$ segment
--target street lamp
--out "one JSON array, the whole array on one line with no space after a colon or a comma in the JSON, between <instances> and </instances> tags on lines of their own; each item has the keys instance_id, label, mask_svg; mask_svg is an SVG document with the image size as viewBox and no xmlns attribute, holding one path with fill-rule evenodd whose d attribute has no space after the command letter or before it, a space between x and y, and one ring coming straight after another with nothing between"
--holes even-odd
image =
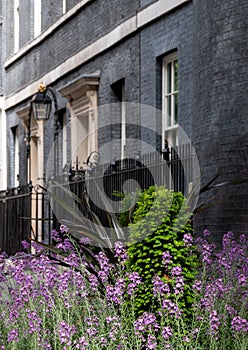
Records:
<instances>
[{"instance_id":1,"label":"street lamp","mask_svg":"<svg viewBox=\"0 0 248 350\"><path fill-rule=\"evenodd\" d=\"M28 124L27 147L27 156L29 164L29 181L31 181L30 151L31 131L31 119L32 115L35 121L47 121L50 117L51 112L52 108L52 104L54 103L54 177L57 173L58 148L56 144L59 130L58 105L56 94L52 87L47 87L44 83L40 83L37 93L33 95L30 105Z\"/></svg>"},{"instance_id":2,"label":"street lamp","mask_svg":"<svg viewBox=\"0 0 248 350\"><path fill-rule=\"evenodd\" d=\"M43 120L47 120L49 119L52 105L52 102L54 102L55 112L55 122L57 127L58 117L58 104L55 92L54 91L51 87L46 87L46 85L42 83L41 82L38 89L38 93L34 95L31 102L31 106L33 114L33 116L36 121ZM52 96L52 98L46 93L50 92Z\"/></svg>"},{"instance_id":3,"label":"street lamp","mask_svg":"<svg viewBox=\"0 0 248 350\"><path fill-rule=\"evenodd\" d=\"M38 92L36 95L35 94L31 102L32 109L33 113L33 116L36 121L39 120L48 120L50 115L52 103L52 99L47 95L46 96L46 91L43 93Z\"/></svg>"}]
</instances>

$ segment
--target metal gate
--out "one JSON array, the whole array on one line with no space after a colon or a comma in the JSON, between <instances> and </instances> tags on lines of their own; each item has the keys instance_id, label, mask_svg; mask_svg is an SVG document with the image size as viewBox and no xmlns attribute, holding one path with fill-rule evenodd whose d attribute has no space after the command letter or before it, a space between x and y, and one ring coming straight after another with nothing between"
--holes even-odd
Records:
<instances>
[{"instance_id":1,"label":"metal gate","mask_svg":"<svg viewBox=\"0 0 248 350\"><path fill-rule=\"evenodd\" d=\"M0 193L0 246L1 250L6 252L8 255L12 255L21 250L23 245L20 243L31 235L31 231L30 220L26 219L31 217L31 190L29 186L23 186L17 188L9 189Z\"/></svg>"},{"instance_id":2,"label":"metal gate","mask_svg":"<svg viewBox=\"0 0 248 350\"><path fill-rule=\"evenodd\" d=\"M22 240L27 240L31 237L34 239L38 239L46 243L51 243L51 237L50 233L52 228L53 217L47 193L39 186L31 187L33 186L26 185L0 192L0 247L1 251L5 251L8 255L13 255L23 249L22 244Z\"/></svg>"}]
</instances>

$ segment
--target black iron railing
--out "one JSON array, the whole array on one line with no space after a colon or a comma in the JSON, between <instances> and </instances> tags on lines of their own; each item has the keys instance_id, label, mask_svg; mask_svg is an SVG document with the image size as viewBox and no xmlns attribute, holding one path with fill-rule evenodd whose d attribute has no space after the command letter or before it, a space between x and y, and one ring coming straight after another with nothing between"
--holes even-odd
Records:
<instances>
[{"instance_id":1,"label":"black iron railing","mask_svg":"<svg viewBox=\"0 0 248 350\"><path fill-rule=\"evenodd\" d=\"M31 190L29 186L24 186L15 188L0 192L0 248L4 251L11 255L21 250L22 246L21 242L25 239L30 236L30 220L26 219L31 217Z\"/></svg>"},{"instance_id":2,"label":"black iron railing","mask_svg":"<svg viewBox=\"0 0 248 350\"><path fill-rule=\"evenodd\" d=\"M108 219L106 215L104 200L111 200L117 212L121 209L119 206L120 198L115 193L123 193L127 194L134 191L138 188L145 189L153 185L163 185L170 189L181 192L187 196L193 180L194 155L192 155L192 150L191 145L182 145L178 150L171 150L169 160L157 152L140 156L135 159L129 159L119 160L107 165L99 165L90 169L90 171L83 171L73 174L71 174L69 184L64 185L61 180L59 185L53 184L53 195L57 196L70 206L76 205L76 207L84 217L90 217L87 212L89 205L91 209L99 218L104 226L108 225ZM22 248L21 242L28 237L32 237L46 242L51 244L51 239L50 232L53 227L58 227L58 222L57 218L62 218L66 219L66 213L65 208L56 206L55 216L51 209L51 203L54 202L53 198L48 196L47 191L38 186L33 188L29 186L24 186L6 191L0 192L0 248L10 254L14 254ZM71 194L75 194L80 200L78 203ZM74 217L69 215L71 221ZM62 190L65 186L66 191Z\"/></svg>"}]
</instances>

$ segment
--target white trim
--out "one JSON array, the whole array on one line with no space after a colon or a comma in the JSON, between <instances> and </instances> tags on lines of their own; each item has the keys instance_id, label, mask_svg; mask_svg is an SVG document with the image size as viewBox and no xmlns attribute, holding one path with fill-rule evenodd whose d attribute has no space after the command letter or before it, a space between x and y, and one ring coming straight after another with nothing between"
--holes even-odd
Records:
<instances>
[{"instance_id":1,"label":"white trim","mask_svg":"<svg viewBox=\"0 0 248 350\"><path fill-rule=\"evenodd\" d=\"M41 0L35 0L34 3L34 38L38 37L41 33Z\"/></svg>"},{"instance_id":2,"label":"white trim","mask_svg":"<svg viewBox=\"0 0 248 350\"><path fill-rule=\"evenodd\" d=\"M178 54L179 53L175 52L169 55L168 55L163 58L162 79L162 140L163 146L166 138L169 144L169 147L175 147L178 143L178 123L174 120L175 115L174 104L174 96L177 95L178 97L178 91L174 91L174 67L172 64L171 73L171 78L170 82L171 86L170 92L168 92L168 88L167 84L168 80L168 75L167 64L175 62L173 61L178 60ZM169 97L171 102L170 111L170 117L171 115L170 125L168 125L168 120L167 107L168 107L167 103ZM174 144L173 140L175 134L175 140L176 144ZM166 133L168 135L165 137Z\"/></svg>"},{"instance_id":3,"label":"white trim","mask_svg":"<svg viewBox=\"0 0 248 350\"><path fill-rule=\"evenodd\" d=\"M137 24L138 28L139 28L147 24L165 14L175 8L189 1L190 0L160 0L155 3L147 7L143 10L141 12L137 13Z\"/></svg>"},{"instance_id":4,"label":"white trim","mask_svg":"<svg viewBox=\"0 0 248 350\"><path fill-rule=\"evenodd\" d=\"M68 1L64 0L63 0L63 4L62 7L63 5L62 12L64 15L66 12L66 4L67 6L66 2Z\"/></svg>"},{"instance_id":5,"label":"white trim","mask_svg":"<svg viewBox=\"0 0 248 350\"><path fill-rule=\"evenodd\" d=\"M18 127L16 127L14 133L14 187L18 187L19 185L19 164L20 166L19 157L19 132Z\"/></svg>"},{"instance_id":6,"label":"white trim","mask_svg":"<svg viewBox=\"0 0 248 350\"><path fill-rule=\"evenodd\" d=\"M69 58L64 62L53 70L47 73L12 96L6 97L5 104L5 109L8 109L33 95L37 90L38 85L42 80L47 86L63 76L86 62L102 52L110 48L129 35L135 33L138 29L159 17L174 8L182 4L191 1L189 0L177 0L173 1L175 7L172 7L172 1L170 0L166 6L167 0L161 0L156 3L148 7L116 27L115 29L103 36L85 48L75 55ZM31 43L29 45L28 49L30 49L35 45L36 45L42 40L49 34L60 24L66 19L67 19L74 13L78 10L85 4L93 0L84 0L67 13L47 31L40 36ZM26 47L19 51L18 55L13 57L5 63L5 68L21 56L21 51L23 55L27 51L27 47ZM150 8L153 9L153 14L149 20L148 16L148 12Z\"/></svg>"},{"instance_id":7,"label":"white trim","mask_svg":"<svg viewBox=\"0 0 248 350\"><path fill-rule=\"evenodd\" d=\"M171 112L170 114L172 119L171 120L170 124L169 126L167 121L166 120L164 127L167 129L176 125L175 119L174 100L174 96L177 95L178 97L178 91L174 90L174 82L175 74L173 63L177 60L178 62L178 56L177 52L175 52L171 54L164 57L163 62L163 108L164 114L168 114L167 113L167 102L166 102L168 97L172 97L171 100ZM171 86L171 90L169 93L167 84L168 80L168 73L167 68L168 64L172 64L171 67L171 80L170 82ZM166 115L164 116L167 117Z\"/></svg>"},{"instance_id":8,"label":"white trim","mask_svg":"<svg viewBox=\"0 0 248 350\"><path fill-rule=\"evenodd\" d=\"M19 32L20 28L19 9L19 0L14 0L14 52L18 52L19 48Z\"/></svg>"},{"instance_id":9,"label":"white trim","mask_svg":"<svg viewBox=\"0 0 248 350\"><path fill-rule=\"evenodd\" d=\"M63 117L62 132L62 166L63 168L66 164L67 165L67 134L66 117L66 113L64 113L62 119Z\"/></svg>"},{"instance_id":10,"label":"white trim","mask_svg":"<svg viewBox=\"0 0 248 350\"><path fill-rule=\"evenodd\" d=\"M121 109L121 159L123 159L125 158L126 148L126 112L125 95L125 84L123 84L121 88L122 88Z\"/></svg>"}]
</instances>

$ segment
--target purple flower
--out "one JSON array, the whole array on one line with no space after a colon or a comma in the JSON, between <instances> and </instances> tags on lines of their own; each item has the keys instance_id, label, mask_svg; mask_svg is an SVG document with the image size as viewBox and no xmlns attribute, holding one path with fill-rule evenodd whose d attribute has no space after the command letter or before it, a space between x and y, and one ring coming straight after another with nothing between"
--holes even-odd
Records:
<instances>
[{"instance_id":1,"label":"purple flower","mask_svg":"<svg viewBox=\"0 0 248 350\"><path fill-rule=\"evenodd\" d=\"M240 235L239 239L240 243L246 245L248 242L248 240L245 234L241 234L243 235Z\"/></svg>"},{"instance_id":2,"label":"purple flower","mask_svg":"<svg viewBox=\"0 0 248 350\"><path fill-rule=\"evenodd\" d=\"M39 244L33 241L32 241L31 245L34 249L36 253L40 253L43 249L42 245Z\"/></svg>"},{"instance_id":3,"label":"purple flower","mask_svg":"<svg viewBox=\"0 0 248 350\"><path fill-rule=\"evenodd\" d=\"M184 234L183 239L184 242L187 247L188 247L192 246L193 242L193 236L192 238L191 234Z\"/></svg>"},{"instance_id":4,"label":"purple flower","mask_svg":"<svg viewBox=\"0 0 248 350\"><path fill-rule=\"evenodd\" d=\"M16 310L10 310L9 317L10 321L15 322L17 322L19 316L19 312Z\"/></svg>"},{"instance_id":5,"label":"purple flower","mask_svg":"<svg viewBox=\"0 0 248 350\"><path fill-rule=\"evenodd\" d=\"M228 305L227 304L226 309L229 315L236 315L237 313L237 312L232 306Z\"/></svg>"},{"instance_id":6,"label":"purple flower","mask_svg":"<svg viewBox=\"0 0 248 350\"><path fill-rule=\"evenodd\" d=\"M120 304L124 294L125 286L124 279L122 278L118 278L120 279L117 279L115 286L110 285L106 286L107 300L110 301L114 302L116 304Z\"/></svg>"},{"instance_id":7,"label":"purple flower","mask_svg":"<svg viewBox=\"0 0 248 350\"><path fill-rule=\"evenodd\" d=\"M63 223L60 227L60 232L63 233L68 233L69 230L68 229Z\"/></svg>"},{"instance_id":8,"label":"purple flower","mask_svg":"<svg viewBox=\"0 0 248 350\"><path fill-rule=\"evenodd\" d=\"M99 324L99 318L95 315L94 315L90 317L85 317L84 319L84 323L87 324L87 325L92 327L93 326L97 326L98 328Z\"/></svg>"},{"instance_id":9,"label":"purple flower","mask_svg":"<svg viewBox=\"0 0 248 350\"><path fill-rule=\"evenodd\" d=\"M106 319L106 323L108 324L112 322L117 321L119 322L119 318L116 316L107 316Z\"/></svg>"},{"instance_id":10,"label":"purple flower","mask_svg":"<svg viewBox=\"0 0 248 350\"><path fill-rule=\"evenodd\" d=\"M178 294L183 293L184 287L184 278L182 274L182 270L181 266L176 266L171 269L171 276L175 278L174 285L174 294Z\"/></svg>"},{"instance_id":11,"label":"purple flower","mask_svg":"<svg viewBox=\"0 0 248 350\"><path fill-rule=\"evenodd\" d=\"M64 261L72 267L78 267L80 265L81 261L80 257L78 256L79 255L73 252L69 256L64 258Z\"/></svg>"},{"instance_id":12,"label":"purple flower","mask_svg":"<svg viewBox=\"0 0 248 350\"><path fill-rule=\"evenodd\" d=\"M200 280L196 280L193 285L192 288L197 291L200 292L202 291L202 282Z\"/></svg>"},{"instance_id":13,"label":"purple flower","mask_svg":"<svg viewBox=\"0 0 248 350\"><path fill-rule=\"evenodd\" d=\"M220 323L217 311L216 310L212 310L214 311L210 312L209 318L210 322L210 327L211 333L212 335L216 335L220 325Z\"/></svg>"},{"instance_id":14,"label":"purple flower","mask_svg":"<svg viewBox=\"0 0 248 350\"><path fill-rule=\"evenodd\" d=\"M93 274L90 274L89 277L90 285L91 289L93 292L97 290L98 285L98 281L97 277Z\"/></svg>"},{"instance_id":15,"label":"purple flower","mask_svg":"<svg viewBox=\"0 0 248 350\"><path fill-rule=\"evenodd\" d=\"M95 327L91 327L86 329L86 333L88 334L90 338L95 337L98 333L97 329Z\"/></svg>"},{"instance_id":16,"label":"purple flower","mask_svg":"<svg viewBox=\"0 0 248 350\"><path fill-rule=\"evenodd\" d=\"M179 318L182 314L182 312L176 304L172 301L168 299L164 299L162 305L162 309L167 310L169 314L169 315L174 316L177 318Z\"/></svg>"},{"instance_id":17,"label":"purple flower","mask_svg":"<svg viewBox=\"0 0 248 350\"><path fill-rule=\"evenodd\" d=\"M247 279L248 275L246 275L242 273L238 275L238 282L239 286L244 287L248 286L247 285Z\"/></svg>"},{"instance_id":18,"label":"purple flower","mask_svg":"<svg viewBox=\"0 0 248 350\"><path fill-rule=\"evenodd\" d=\"M107 282L109 274L111 267L109 263L109 258L102 252L100 252L97 256L96 254L96 258L100 265L100 271L98 272L98 276L101 280L103 283Z\"/></svg>"},{"instance_id":19,"label":"purple flower","mask_svg":"<svg viewBox=\"0 0 248 350\"><path fill-rule=\"evenodd\" d=\"M185 343L189 343L190 341L189 337L187 336L185 336L184 335L183 340Z\"/></svg>"},{"instance_id":20,"label":"purple flower","mask_svg":"<svg viewBox=\"0 0 248 350\"><path fill-rule=\"evenodd\" d=\"M75 251L75 249L73 245L72 244L70 239L66 238L62 243L62 241L57 244L56 247L65 251L65 252L67 251L71 252Z\"/></svg>"},{"instance_id":21,"label":"purple flower","mask_svg":"<svg viewBox=\"0 0 248 350\"><path fill-rule=\"evenodd\" d=\"M85 350L89 344L88 341L87 341L85 336L84 336L80 338L76 341L74 341L74 346L76 349Z\"/></svg>"},{"instance_id":22,"label":"purple flower","mask_svg":"<svg viewBox=\"0 0 248 350\"><path fill-rule=\"evenodd\" d=\"M238 332L248 332L248 322L247 320L242 318L239 316L235 316L232 321L231 323L231 327L233 331Z\"/></svg>"},{"instance_id":23,"label":"purple flower","mask_svg":"<svg viewBox=\"0 0 248 350\"><path fill-rule=\"evenodd\" d=\"M180 266L176 266L171 269L171 274L173 277L180 276L181 276L182 272L182 267Z\"/></svg>"},{"instance_id":24,"label":"purple flower","mask_svg":"<svg viewBox=\"0 0 248 350\"><path fill-rule=\"evenodd\" d=\"M31 245L30 243L25 240L23 240L22 243L23 248L25 249L29 249Z\"/></svg>"},{"instance_id":25,"label":"purple flower","mask_svg":"<svg viewBox=\"0 0 248 350\"><path fill-rule=\"evenodd\" d=\"M207 241L199 237L198 237L195 242L197 243L199 251L200 251L202 259L202 261L204 264L204 265L208 266L212 264L212 253L215 248L215 244L214 243L210 243Z\"/></svg>"},{"instance_id":26,"label":"purple flower","mask_svg":"<svg viewBox=\"0 0 248 350\"><path fill-rule=\"evenodd\" d=\"M7 257L8 259L8 256L5 252L1 252L0 257L0 263L4 263L3 262Z\"/></svg>"},{"instance_id":27,"label":"purple flower","mask_svg":"<svg viewBox=\"0 0 248 350\"><path fill-rule=\"evenodd\" d=\"M233 236L233 232L229 232L231 231L227 232L227 233L223 235L222 244L224 249L230 246L234 235Z\"/></svg>"},{"instance_id":28,"label":"purple flower","mask_svg":"<svg viewBox=\"0 0 248 350\"><path fill-rule=\"evenodd\" d=\"M169 326L165 326L163 329L163 333L162 331L163 337L166 341L167 340L171 337L173 336L173 334L171 328Z\"/></svg>"},{"instance_id":29,"label":"purple flower","mask_svg":"<svg viewBox=\"0 0 248 350\"><path fill-rule=\"evenodd\" d=\"M120 258L121 261L124 262L126 261L128 257L127 252L125 248L123 243L121 242L116 242L114 247L115 253L115 257Z\"/></svg>"},{"instance_id":30,"label":"purple flower","mask_svg":"<svg viewBox=\"0 0 248 350\"><path fill-rule=\"evenodd\" d=\"M51 236L53 240L57 242L61 242L62 240L60 236L60 235L56 229L53 229L51 232Z\"/></svg>"},{"instance_id":31,"label":"purple flower","mask_svg":"<svg viewBox=\"0 0 248 350\"><path fill-rule=\"evenodd\" d=\"M36 311L27 310L28 317L29 321L29 332L30 334L34 333L38 333L41 329L42 319L38 316Z\"/></svg>"},{"instance_id":32,"label":"purple flower","mask_svg":"<svg viewBox=\"0 0 248 350\"><path fill-rule=\"evenodd\" d=\"M61 344L66 344L64 345L70 346L72 345L71 340L72 336L76 333L76 329L74 325L71 326L66 323L65 321L61 321L59 325L59 333Z\"/></svg>"},{"instance_id":33,"label":"purple flower","mask_svg":"<svg viewBox=\"0 0 248 350\"><path fill-rule=\"evenodd\" d=\"M101 336L100 341L101 345L106 345L108 341L107 340L106 338L102 337Z\"/></svg>"},{"instance_id":34,"label":"purple flower","mask_svg":"<svg viewBox=\"0 0 248 350\"><path fill-rule=\"evenodd\" d=\"M165 267L169 266L167 265L171 263L172 259L172 257L169 252L163 252L162 255L162 259Z\"/></svg>"},{"instance_id":35,"label":"purple flower","mask_svg":"<svg viewBox=\"0 0 248 350\"><path fill-rule=\"evenodd\" d=\"M13 330L9 331L7 341L10 342L14 341L17 342L19 341L18 334L18 330L16 329L11 329Z\"/></svg>"},{"instance_id":36,"label":"purple flower","mask_svg":"<svg viewBox=\"0 0 248 350\"><path fill-rule=\"evenodd\" d=\"M183 276L180 276L176 278L174 286L174 294L179 295L177 294L183 293L184 289L184 280Z\"/></svg>"},{"instance_id":37,"label":"purple flower","mask_svg":"<svg viewBox=\"0 0 248 350\"><path fill-rule=\"evenodd\" d=\"M147 350L150 349L156 349L157 347L157 342L155 336L154 336L150 334L148 334L148 336L146 348Z\"/></svg>"},{"instance_id":38,"label":"purple flower","mask_svg":"<svg viewBox=\"0 0 248 350\"><path fill-rule=\"evenodd\" d=\"M129 295L133 295L134 292L136 288L141 282L142 279L141 278L137 272L133 272L126 275L128 276L130 282L127 287L127 292Z\"/></svg>"},{"instance_id":39,"label":"purple flower","mask_svg":"<svg viewBox=\"0 0 248 350\"><path fill-rule=\"evenodd\" d=\"M142 331L148 330L150 331L154 329L156 332L160 328L158 324L157 325L156 317L155 315L147 312L144 312L142 316L139 317L136 321L134 325L135 331L136 329L136 334L139 334L139 332L144 332Z\"/></svg>"},{"instance_id":40,"label":"purple flower","mask_svg":"<svg viewBox=\"0 0 248 350\"><path fill-rule=\"evenodd\" d=\"M203 232L203 237L205 238L211 235L210 234L210 233L206 228Z\"/></svg>"},{"instance_id":41,"label":"purple flower","mask_svg":"<svg viewBox=\"0 0 248 350\"><path fill-rule=\"evenodd\" d=\"M80 244L84 245L88 245L92 243L92 240L90 238L86 237L82 237L79 241Z\"/></svg>"},{"instance_id":42,"label":"purple flower","mask_svg":"<svg viewBox=\"0 0 248 350\"><path fill-rule=\"evenodd\" d=\"M154 295L155 297L159 297L159 296L164 294L168 294L170 293L170 289L168 284L163 282L159 276L157 275L155 276L154 276L152 280L153 284L153 289Z\"/></svg>"}]
</instances>

